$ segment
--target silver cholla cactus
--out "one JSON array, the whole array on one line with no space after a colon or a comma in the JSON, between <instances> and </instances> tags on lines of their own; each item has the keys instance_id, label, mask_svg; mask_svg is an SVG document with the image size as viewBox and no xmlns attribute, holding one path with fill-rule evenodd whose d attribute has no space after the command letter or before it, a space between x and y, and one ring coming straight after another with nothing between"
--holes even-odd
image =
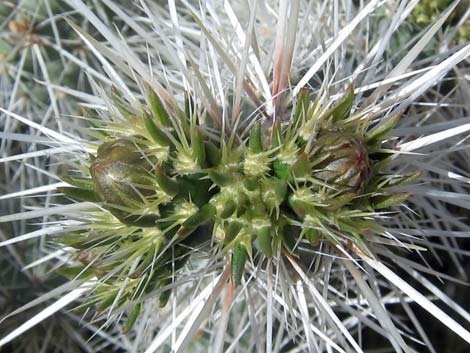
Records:
<instances>
[{"instance_id":1,"label":"silver cholla cactus","mask_svg":"<svg viewBox=\"0 0 470 353\"><path fill-rule=\"evenodd\" d=\"M97 213L95 225L64 243L80 249L80 261L90 269L81 276L109 277L105 287L91 300L101 309L106 309L127 277L125 291L120 297L119 306L133 301L137 293L156 291L168 284L171 273L169 255L176 252L180 258L176 267L181 268L189 254L186 244L202 245L211 233L217 237L216 246L221 253L232 252L231 279L234 285L239 284L244 274L246 259L260 253L266 257L281 256L285 252L297 254L296 244L300 241L316 246L321 241L353 244L365 253L369 252L364 232L380 229L380 224L374 218L376 210L402 203L409 195L404 193L392 194L388 189L410 179L410 175L389 178L383 172L394 151L385 148L388 133L398 120L396 116L376 126L362 116L350 114L354 98L351 88L334 106L324 106L312 98L308 90L303 90L291 108L293 117L287 122L253 122L249 136L238 135L237 139L214 139L190 112L195 111L188 100L185 108L167 107L157 93L149 89L147 100L149 104L141 114L132 113L117 91L113 91L116 104L141 135L103 135L104 143L98 147L96 156L91 156L90 179L79 179L69 176L63 179L76 186L60 189L69 196L101 204L110 213ZM162 306L168 301L169 291L163 291ZM120 252L112 253L106 244L113 244ZM134 269L130 275L115 268L130 268ZM96 226L107 222L115 225L109 228ZM146 286L136 285L146 277Z\"/></svg>"}]
</instances>

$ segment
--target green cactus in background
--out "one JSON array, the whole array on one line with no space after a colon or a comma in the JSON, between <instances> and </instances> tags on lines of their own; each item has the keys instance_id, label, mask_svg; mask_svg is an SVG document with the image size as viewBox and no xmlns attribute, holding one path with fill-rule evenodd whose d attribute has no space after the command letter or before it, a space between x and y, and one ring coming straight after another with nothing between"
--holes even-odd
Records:
<instances>
[{"instance_id":1,"label":"green cactus in background","mask_svg":"<svg viewBox=\"0 0 470 353\"><path fill-rule=\"evenodd\" d=\"M421 29L435 22L436 20L453 2L452 0L425 0L419 2L414 8L411 15L411 20L417 27ZM470 4L469 0L462 0L458 5L446 22L445 28L452 29L461 19L465 14L466 10L469 8ZM456 44L464 44L470 42L469 23L468 19L460 25L457 29L455 40Z\"/></svg>"}]
</instances>

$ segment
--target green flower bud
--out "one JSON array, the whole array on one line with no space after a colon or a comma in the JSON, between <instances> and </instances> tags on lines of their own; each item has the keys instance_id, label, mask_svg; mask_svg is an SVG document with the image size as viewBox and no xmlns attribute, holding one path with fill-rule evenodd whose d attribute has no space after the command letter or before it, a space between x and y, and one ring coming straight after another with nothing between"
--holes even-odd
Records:
<instances>
[{"instance_id":1,"label":"green flower bud","mask_svg":"<svg viewBox=\"0 0 470 353\"><path fill-rule=\"evenodd\" d=\"M152 165L142 154L133 140L129 138L119 138L119 139L104 143L98 149L97 157L92 162L90 169L96 192L105 204L114 215L124 223L133 222L131 217L127 217L131 214L136 214L143 206L146 198L153 196L156 192L152 175Z\"/></svg>"}]
</instances>

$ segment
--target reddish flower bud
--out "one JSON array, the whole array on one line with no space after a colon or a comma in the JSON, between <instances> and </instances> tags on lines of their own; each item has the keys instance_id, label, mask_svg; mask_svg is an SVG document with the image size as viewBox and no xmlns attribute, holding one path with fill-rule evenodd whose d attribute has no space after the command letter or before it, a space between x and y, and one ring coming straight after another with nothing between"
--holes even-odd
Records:
<instances>
[{"instance_id":1,"label":"reddish flower bud","mask_svg":"<svg viewBox=\"0 0 470 353\"><path fill-rule=\"evenodd\" d=\"M330 131L320 134L317 144L317 148L315 154L322 158L322 162L315 167L314 177L332 183L336 187L341 186L354 191L362 188L368 181L370 174L370 163L366 149L354 136L346 133L334 131Z\"/></svg>"}]
</instances>

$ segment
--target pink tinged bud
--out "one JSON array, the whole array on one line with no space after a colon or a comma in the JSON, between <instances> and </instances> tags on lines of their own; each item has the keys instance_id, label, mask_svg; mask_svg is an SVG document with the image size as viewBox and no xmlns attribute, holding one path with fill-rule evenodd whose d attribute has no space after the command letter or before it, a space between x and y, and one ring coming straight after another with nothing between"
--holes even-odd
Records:
<instances>
[{"instance_id":1,"label":"pink tinged bud","mask_svg":"<svg viewBox=\"0 0 470 353\"><path fill-rule=\"evenodd\" d=\"M367 182L370 175L370 163L366 149L356 138L351 135L341 132L329 131L320 135L317 141L317 149L315 153L320 156L326 155L324 161L317 165L313 174L314 177L333 184L332 186L339 187L343 187L350 190L360 190Z\"/></svg>"}]
</instances>

